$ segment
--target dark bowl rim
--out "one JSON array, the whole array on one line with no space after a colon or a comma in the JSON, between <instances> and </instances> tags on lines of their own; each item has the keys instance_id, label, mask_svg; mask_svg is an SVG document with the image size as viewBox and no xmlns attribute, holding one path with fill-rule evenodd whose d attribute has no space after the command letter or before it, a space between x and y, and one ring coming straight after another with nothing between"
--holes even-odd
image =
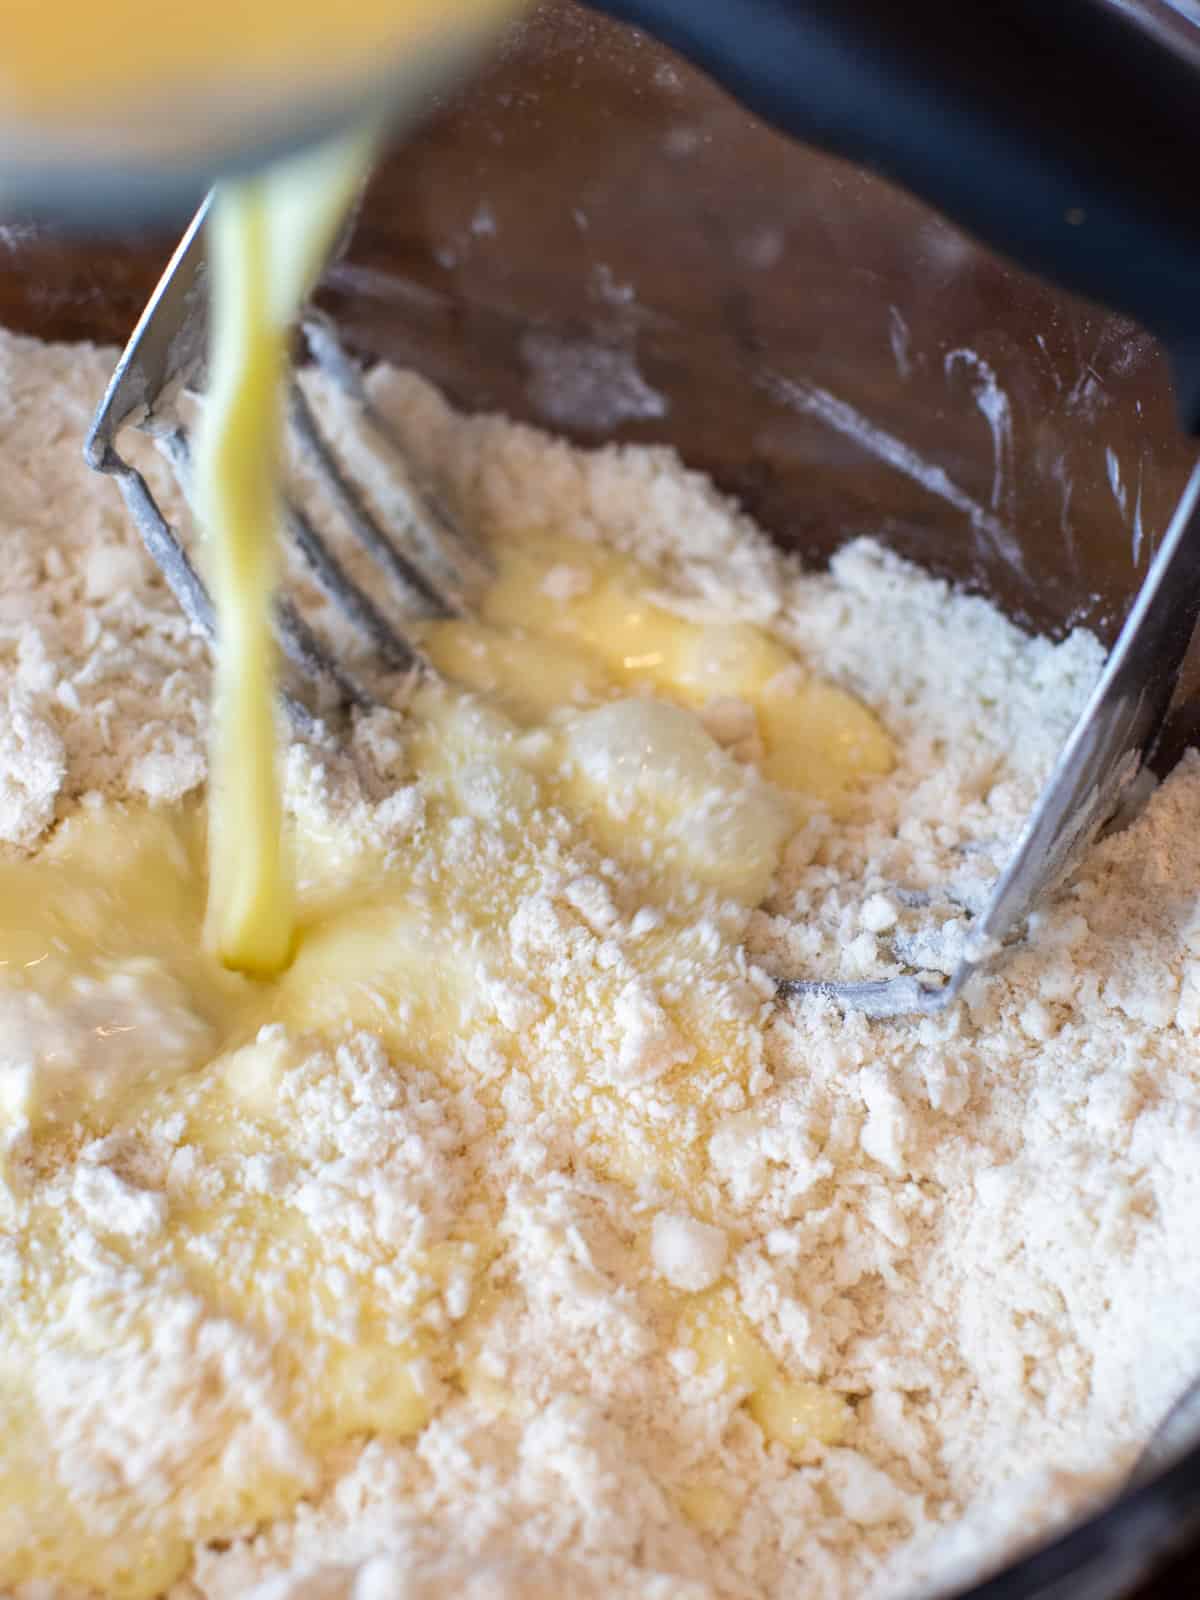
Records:
<instances>
[{"instance_id":1,"label":"dark bowl rim","mask_svg":"<svg viewBox=\"0 0 1200 1600\"><path fill-rule=\"evenodd\" d=\"M1118 1600L1132 1593L1132 1586L1149 1578L1171 1558L1200 1541L1200 1443L1194 1445L1147 1481L1127 1488L1013 1562L983 1578L949 1590L935 1591L947 1600L1085 1600L1074 1585L1091 1574L1097 1585L1086 1590L1086 1600Z\"/></svg>"}]
</instances>

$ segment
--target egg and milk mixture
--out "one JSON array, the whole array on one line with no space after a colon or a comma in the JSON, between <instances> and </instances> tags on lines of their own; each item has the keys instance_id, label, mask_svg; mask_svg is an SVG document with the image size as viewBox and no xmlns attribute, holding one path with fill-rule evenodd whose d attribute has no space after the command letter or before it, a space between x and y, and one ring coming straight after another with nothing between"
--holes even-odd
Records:
<instances>
[{"instance_id":1,"label":"egg and milk mixture","mask_svg":"<svg viewBox=\"0 0 1200 1600\"><path fill-rule=\"evenodd\" d=\"M266 602L274 569L273 474L285 332L361 168L361 147L314 157L305 179L329 204L288 210L297 190L255 179L218 204L214 232L218 317L203 503L211 534L207 558L222 617L208 810L92 804L71 811L35 855L0 861L0 1012L10 1055L2 1086L5 1323L0 1331L0 1585L44 1578L115 1596L152 1597L186 1571L197 1544L231 1538L290 1512L347 1440L417 1436L450 1394L465 1394L501 1414L519 1405L480 1356L507 1293L492 1277L504 1221L480 1191L458 1193L441 1229L401 1210L339 1233L337 1139L312 1109L314 1062L359 1062L360 1103L329 1112L331 1130L364 1121L360 1191L397 1158L380 1131L414 1079L462 1086L485 1130L517 1090L575 1125L588 1162L612 1181L689 1196L720 1108L743 1098L760 1065L757 1021L773 1003L739 949L744 914L765 896L789 836L814 807L831 812L893 761L888 736L859 702L809 673L761 627L687 621L653 598L654 579L633 560L546 528L498 544L472 619L422 624L421 642L440 677L417 688L406 720L405 781L375 809L389 824L361 831L284 815L277 784ZM660 1314L703 1372L723 1372L767 1437L795 1451L840 1438L851 1415L844 1396L787 1373L728 1294L702 1216L656 1248L682 1263L662 1283ZM587 924L605 931L584 973L569 966L540 992L528 981L529 907L555 875L571 880ZM156 1183L143 1182L127 1152L166 1128L176 1151ZM107 1438L96 1384L128 1386L129 1438ZM638 885L638 906L621 935L603 883L617 869ZM165 1436L153 1387L177 1363L179 1442ZM699 1525L722 1526L729 1507L700 1486L686 1508ZM504 1056L479 1044L501 1020Z\"/></svg>"},{"instance_id":2,"label":"egg and milk mixture","mask_svg":"<svg viewBox=\"0 0 1200 1600\"><path fill-rule=\"evenodd\" d=\"M364 134L282 163L255 177L218 187L208 232L213 291L211 381L197 466L204 520L212 532L209 565L220 637L216 669L210 812L210 943L227 966L264 976L280 972L291 955L294 917L290 874L282 852L282 813L276 769L274 714L274 647L270 611L276 571L282 401L291 330L369 163L373 140Z\"/></svg>"},{"instance_id":3,"label":"egg and milk mixture","mask_svg":"<svg viewBox=\"0 0 1200 1600\"><path fill-rule=\"evenodd\" d=\"M322 0L258 0L250 9L240 0L211 0L203 6L173 7L167 18L157 0L116 0L102 11L82 0L65 0L50 13L32 0L14 0L6 9L6 48L0 67L1 120L11 144L47 155L77 156L82 143L90 158L121 158L135 165L168 161L180 150L202 153L219 144L230 120L250 130L261 116L287 108L287 128L307 101L319 106L354 89L358 106L365 86L396 99L407 67L419 74L413 87L427 89L455 56L473 48L521 7L513 0L357 0L335 7Z\"/></svg>"}]
</instances>

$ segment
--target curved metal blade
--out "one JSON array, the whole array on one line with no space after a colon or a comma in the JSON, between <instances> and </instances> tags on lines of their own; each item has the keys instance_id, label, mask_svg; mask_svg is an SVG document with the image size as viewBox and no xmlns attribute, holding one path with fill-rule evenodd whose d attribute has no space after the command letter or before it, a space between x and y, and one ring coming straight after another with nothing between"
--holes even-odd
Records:
<instances>
[{"instance_id":1,"label":"curved metal blade","mask_svg":"<svg viewBox=\"0 0 1200 1600\"><path fill-rule=\"evenodd\" d=\"M180 387L195 378L204 362L207 338L207 298L203 225L212 200L209 194L197 210L146 305L118 361L85 441L84 456L89 466L100 471L112 470L107 460L120 430L128 424L151 425L158 406L178 394Z\"/></svg>"},{"instance_id":2,"label":"curved metal blade","mask_svg":"<svg viewBox=\"0 0 1200 1600\"><path fill-rule=\"evenodd\" d=\"M1130 795L1163 727L1200 615L1200 465L1195 469L1105 667L1066 744L1006 866L968 940L965 957L944 988L934 988L907 976L868 984L783 980L778 989L782 998L820 994L845 1007L877 1017L942 1010L956 998L973 972L990 963L1037 903L1063 882Z\"/></svg>"}]
</instances>

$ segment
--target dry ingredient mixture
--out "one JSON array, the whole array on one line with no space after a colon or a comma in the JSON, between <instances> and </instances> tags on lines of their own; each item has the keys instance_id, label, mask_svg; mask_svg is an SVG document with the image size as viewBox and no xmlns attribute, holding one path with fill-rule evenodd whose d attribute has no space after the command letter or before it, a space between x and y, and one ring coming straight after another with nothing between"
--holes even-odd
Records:
<instances>
[{"instance_id":1,"label":"dry ingredient mixture","mask_svg":"<svg viewBox=\"0 0 1200 1600\"><path fill-rule=\"evenodd\" d=\"M948 1017L868 1023L817 1002L775 1007L770 976L950 970L968 913L987 889L1101 663L1091 636L1049 644L863 540L845 547L827 575L804 573L666 451L584 451L496 419L458 417L418 378L381 369L370 384L420 474L491 548L575 552L540 569L546 617L584 606L630 555L649 568L663 639L723 644L728 660L693 659L690 699L645 652L619 695L565 644L530 707L478 640L449 633L430 645L489 694L421 688L408 709L361 717L352 740L292 744L287 795L311 936L271 997L198 955L208 661L78 446L112 354L0 337L0 839L0 1591L273 1600L536 1600L537 1596L866 1600L962 1578L1113 1486L1174 1396L1200 1368L1200 828L1200 761L1188 758L1133 827L1098 848L1075 886L1035 920L1034 938ZM810 720L810 794L769 738L778 650L795 659L782 687ZM150 450L140 461L173 516L185 514ZM705 694L706 676L757 683L756 695ZM348 445L355 421L319 392L330 427ZM56 905L79 948L46 942ZM834 712L854 731L848 751L827 735Z\"/></svg>"}]
</instances>

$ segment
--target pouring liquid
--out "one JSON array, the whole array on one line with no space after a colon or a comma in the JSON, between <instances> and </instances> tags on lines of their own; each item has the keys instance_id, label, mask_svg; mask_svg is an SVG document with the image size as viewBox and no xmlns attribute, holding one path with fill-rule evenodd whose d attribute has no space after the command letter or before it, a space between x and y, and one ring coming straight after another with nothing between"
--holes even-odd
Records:
<instances>
[{"instance_id":1,"label":"pouring liquid","mask_svg":"<svg viewBox=\"0 0 1200 1600\"><path fill-rule=\"evenodd\" d=\"M218 620L210 785L208 942L226 966L261 977L283 970L292 949L294 910L290 867L285 855L274 721L275 650L271 628L271 603L277 564L281 400L290 331L369 164L374 139L360 133L275 166L256 177L220 186L209 223L212 278L211 379L198 459L200 493L209 539L210 576Z\"/></svg>"}]
</instances>

